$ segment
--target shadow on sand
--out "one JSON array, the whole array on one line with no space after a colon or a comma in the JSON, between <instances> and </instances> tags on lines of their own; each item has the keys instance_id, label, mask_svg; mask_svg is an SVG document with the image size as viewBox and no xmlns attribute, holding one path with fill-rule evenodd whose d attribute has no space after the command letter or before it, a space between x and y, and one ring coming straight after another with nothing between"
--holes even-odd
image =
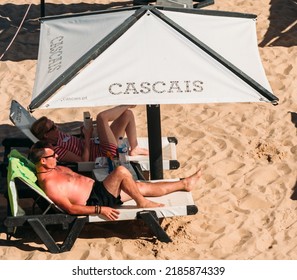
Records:
<instances>
[{"instance_id":1,"label":"shadow on sand","mask_svg":"<svg viewBox=\"0 0 297 280\"><path fill-rule=\"evenodd\" d=\"M297 45L297 0L271 0L270 3L271 7L270 8L270 13L269 18L270 22L269 27L265 35L263 41L259 45L259 47L270 46L278 46L289 47Z\"/></svg>"},{"instance_id":2,"label":"shadow on sand","mask_svg":"<svg viewBox=\"0 0 297 280\"><path fill-rule=\"evenodd\" d=\"M296 182L294 187L292 189L293 192L290 198L292 198L290 199L296 201L297 199L297 182Z\"/></svg>"},{"instance_id":3,"label":"shadow on sand","mask_svg":"<svg viewBox=\"0 0 297 280\"><path fill-rule=\"evenodd\" d=\"M2 58L3 61L11 60L9 61L20 61L28 59L37 59L40 28L39 20L41 11L40 5L31 5L30 9L19 33L9 49ZM29 6L27 5L6 4L4 5L0 5L0 55L3 54L15 35ZM104 10L111 8L123 7L132 5L132 1L128 1L124 2L115 2L108 4L90 4L84 3L64 5L66 4L54 4L48 3L45 7L45 15L48 16L59 15L69 13L79 13Z\"/></svg>"},{"instance_id":4,"label":"shadow on sand","mask_svg":"<svg viewBox=\"0 0 297 280\"><path fill-rule=\"evenodd\" d=\"M297 129L297 113L295 112L287 112L291 114L291 121L295 126Z\"/></svg>"},{"instance_id":5,"label":"shadow on sand","mask_svg":"<svg viewBox=\"0 0 297 280\"><path fill-rule=\"evenodd\" d=\"M291 115L291 121L295 126L297 129L297 113L293 112L289 112ZM290 198L293 200L297 200L297 181L292 189L293 192Z\"/></svg>"}]
</instances>

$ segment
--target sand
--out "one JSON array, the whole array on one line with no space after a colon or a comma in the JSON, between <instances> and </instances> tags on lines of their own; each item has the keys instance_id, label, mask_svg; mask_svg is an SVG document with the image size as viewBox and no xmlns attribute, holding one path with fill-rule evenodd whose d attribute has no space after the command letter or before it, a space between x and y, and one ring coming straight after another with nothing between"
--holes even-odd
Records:
<instances>
[{"instance_id":1,"label":"sand","mask_svg":"<svg viewBox=\"0 0 297 280\"><path fill-rule=\"evenodd\" d=\"M296 133L297 119L297 32L296 28L297 10L296 0L216 0L215 4L205 9L221 10L256 14L258 18L257 23L257 32L260 54L266 74L275 95L280 98L279 106L264 103L242 104L161 105L163 135L173 135L178 138L177 153L181 165L179 169L165 172L165 178L171 178L189 176L200 166L204 169L201 181L193 191L194 200L200 211L194 216L165 219L162 224L173 241L169 244L161 243L146 233L141 224L133 222L110 225L87 225L75 243L71 251L55 255L47 252L45 247L31 231L22 231L8 242L4 232L0 232L0 259L7 260L31 260L56 259L76 260L87 259L136 260L145 259L156 260L197 259L210 260L217 259L248 260L297 259L297 196L295 192L297 172L297 137ZM0 139L13 135L18 132L12 127L8 114L11 100L15 99L25 106L30 103L35 73L38 43L38 25L36 21L39 15L39 0L0 1L0 45L1 55L15 33L29 3L33 3L26 22L19 35L0 63L1 112L0 117ZM93 0L86 1L52 0L47 2L47 13L77 12L131 4L131 2L119 1L110 5L108 0L99 1ZM52 110L48 111L48 116L58 122L81 120L83 109ZM147 136L145 106L138 106L134 110L137 121L138 136ZM0 203L1 219L5 216L6 205L1 193ZM42 110L33 113L36 118L44 114ZM94 115L99 108L89 110ZM59 239L60 233L56 231L55 236Z\"/></svg>"}]
</instances>

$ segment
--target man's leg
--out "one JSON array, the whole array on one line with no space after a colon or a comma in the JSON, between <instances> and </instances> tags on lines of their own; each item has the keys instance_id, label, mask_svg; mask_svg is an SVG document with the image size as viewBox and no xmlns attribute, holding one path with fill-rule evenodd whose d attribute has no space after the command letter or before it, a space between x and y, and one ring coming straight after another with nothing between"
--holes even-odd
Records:
<instances>
[{"instance_id":1,"label":"man's leg","mask_svg":"<svg viewBox=\"0 0 297 280\"><path fill-rule=\"evenodd\" d=\"M140 192L144 197L148 196L153 197L157 197L161 196L177 191L186 191L188 192L192 190L197 184L201 176L201 169L198 169L198 171L192 175L184 179L176 181L168 181L170 182L162 181L153 183L147 182L136 182L136 184Z\"/></svg>"},{"instance_id":2,"label":"man's leg","mask_svg":"<svg viewBox=\"0 0 297 280\"><path fill-rule=\"evenodd\" d=\"M129 171L125 167L120 166L104 180L104 185L108 191L116 197L120 194L123 202L134 199L139 207L145 207L139 205L149 205L149 200L145 199L145 196L156 197L162 196L176 191L191 191L197 184L201 176L201 171L200 169L192 175L182 180L170 182L165 182L163 181L154 183L144 182L135 182L132 177ZM156 207L156 205L152 205L151 207ZM159 203L158 206L162 206Z\"/></svg>"},{"instance_id":3,"label":"man's leg","mask_svg":"<svg viewBox=\"0 0 297 280\"><path fill-rule=\"evenodd\" d=\"M145 198L141 193L139 188L137 184L132 177L131 173L123 166L118 166L103 182L104 186L106 190L116 197L120 195L123 202L131 199L135 200L138 207L143 208L147 208L160 207L164 205L162 204L153 202Z\"/></svg>"}]
</instances>

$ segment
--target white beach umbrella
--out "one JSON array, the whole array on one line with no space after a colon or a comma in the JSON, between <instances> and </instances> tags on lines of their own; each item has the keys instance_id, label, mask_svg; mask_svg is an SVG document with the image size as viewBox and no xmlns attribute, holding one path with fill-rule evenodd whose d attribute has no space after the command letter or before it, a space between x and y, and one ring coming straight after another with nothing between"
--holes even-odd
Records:
<instances>
[{"instance_id":1,"label":"white beach umbrella","mask_svg":"<svg viewBox=\"0 0 297 280\"><path fill-rule=\"evenodd\" d=\"M204 10L167 8L154 6L142 6L108 10L102 12L50 17L41 20L41 32L36 77L30 109L45 108L90 107L108 105L131 104L153 105L148 107L148 122L150 162L153 179L162 177L161 129L159 104L178 104L240 102L269 102L276 105L279 99L273 95L262 65L257 46L256 27L256 15L244 14ZM152 133L157 134L152 138Z\"/></svg>"}]
</instances>

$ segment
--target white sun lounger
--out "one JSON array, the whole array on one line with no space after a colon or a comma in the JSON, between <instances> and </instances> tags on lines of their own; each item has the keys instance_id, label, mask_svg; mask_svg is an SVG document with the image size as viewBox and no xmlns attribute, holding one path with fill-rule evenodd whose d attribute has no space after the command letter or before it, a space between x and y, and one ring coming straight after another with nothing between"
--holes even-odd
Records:
<instances>
[{"instance_id":1,"label":"white sun lounger","mask_svg":"<svg viewBox=\"0 0 297 280\"><path fill-rule=\"evenodd\" d=\"M16 150L12 150L9 156L9 162L7 180L10 213L3 223L7 229L7 237L10 238L14 233L16 228L29 224L40 238L51 253L58 253L70 250L81 231L86 223L97 222L112 222L100 215L81 216L69 215L55 205L53 201L49 199L37 183L34 164ZM147 224L155 236L162 242L171 242L170 238L162 228L159 223L159 219L177 216L193 215L197 213L198 209L194 203L191 192L184 192L180 191L157 198L148 198L164 204L164 207L147 209L137 208L134 201L128 201L119 207L120 214L118 221L132 220L141 219ZM47 202L42 213L37 215L33 214L27 214L24 209L20 206L19 200L20 196L18 186L16 179L20 180L34 192ZM53 225L60 224L65 228L69 229L67 236L61 245L57 244L46 228L47 225ZM49 209L54 209L56 213L50 214Z\"/></svg>"},{"instance_id":2,"label":"white sun lounger","mask_svg":"<svg viewBox=\"0 0 297 280\"><path fill-rule=\"evenodd\" d=\"M12 100L10 109L10 113L9 117L13 124L17 127L34 143L39 140L31 133L30 128L33 123L36 119L18 102L16 100ZM162 143L163 165L163 169L168 170L178 169L180 165L177 159L176 147L177 141L175 137L162 137ZM149 156L128 156L129 161L139 162L140 166L143 171L149 171L150 167L149 160ZM78 163L78 171L90 171L94 166L94 162L87 163ZM139 146L146 148L148 148L148 138L144 137L139 137L138 140ZM71 130L67 132L71 134L77 132L77 126L69 129Z\"/></svg>"}]
</instances>

